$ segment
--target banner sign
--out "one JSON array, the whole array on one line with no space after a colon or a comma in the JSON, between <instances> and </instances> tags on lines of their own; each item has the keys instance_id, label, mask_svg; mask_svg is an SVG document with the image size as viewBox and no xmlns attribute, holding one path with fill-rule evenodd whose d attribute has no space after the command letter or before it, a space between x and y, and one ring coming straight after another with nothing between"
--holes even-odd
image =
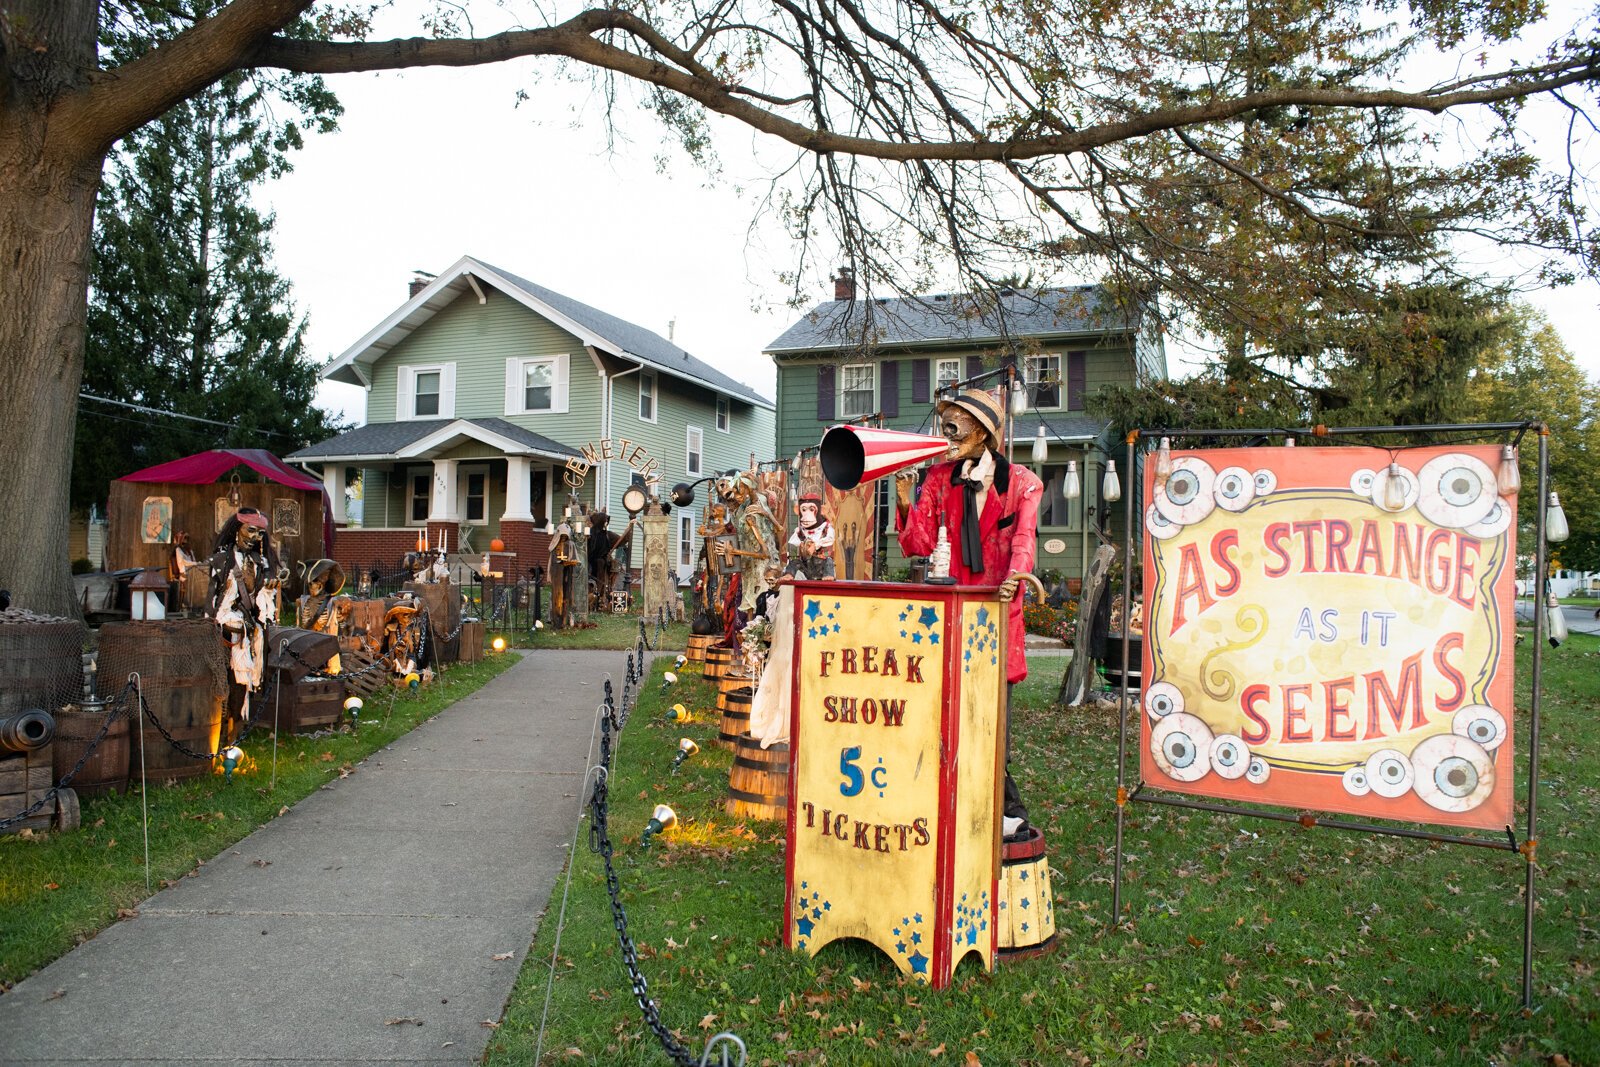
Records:
<instances>
[{"instance_id":1,"label":"banner sign","mask_svg":"<svg viewBox=\"0 0 1600 1067\"><path fill-rule=\"evenodd\" d=\"M1173 451L1170 474L1157 479L1153 457L1145 459L1145 604L1140 770L1148 785L1196 795L1407 821L1500 830L1513 819L1512 682L1516 498L1497 493L1497 446L1448 446L1405 449L1294 447Z\"/></svg>"}]
</instances>

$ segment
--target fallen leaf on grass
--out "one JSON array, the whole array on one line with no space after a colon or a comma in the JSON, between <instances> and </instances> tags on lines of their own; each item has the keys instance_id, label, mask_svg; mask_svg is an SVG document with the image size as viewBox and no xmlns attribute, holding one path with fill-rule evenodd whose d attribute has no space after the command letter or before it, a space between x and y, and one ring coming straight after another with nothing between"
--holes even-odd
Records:
<instances>
[{"instance_id":1,"label":"fallen leaf on grass","mask_svg":"<svg viewBox=\"0 0 1600 1067\"><path fill-rule=\"evenodd\" d=\"M322 762L332 762L335 758L334 754L330 751L326 751L319 755L318 760Z\"/></svg>"},{"instance_id":2,"label":"fallen leaf on grass","mask_svg":"<svg viewBox=\"0 0 1600 1067\"><path fill-rule=\"evenodd\" d=\"M981 1061L975 1052L969 1050L966 1055L965 1067L982 1067Z\"/></svg>"},{"instance_id":3,"label":"fallen leaf on grass","mask_svg":"<svg viewBox=\"0 0 1600 1067\"><path fill-rule=\"evenodd\" d=\"M386 1020L386 1025L399 1025L410 1024L420 1026L424 1025L421 1019L409 1017L401 1017L397 1018L391 1018Z\"/></svg>"},{"instance_id":4,"label":"fallen leaf on grass","mask_svg":"<svg viewBox=\"0 0 1600 1067\"><path fill-rule=\"evenodd\" d=\"M946 1050L945 1044L941 1042L941 1044L932 1049L929 1050L929 1054L930 1058L938 1058L943 1055Z\"/></svg>"},{"instance_id":5,"label":"fallen leaf on grass","mask_svg":"<svg viewBox=\"0 0 1600 1067\"><path fill-rule=\"evenodd\" d=\"M287 805L280 807L278 812L278 816L282 816L288 814L290 809Z\"/></svg>"},{"instance_id":6,"label":"fallen leaf on grass","mask_svg":"<svg viewBox=\"0 0 1600 1067\"><path fill-rule=\"evenodd\" d=\"M712 1013L708 1013L700 1020L699 1027L703 1030L710 1030L718 1017Z\"/></svg>"},{"instance_id":7,"label":"fallen leaf on grass","mask_svg":"<svg viewBox=\"0 0 1600 1067\"><path fill-rule=\"evenodd\" d=\"M52 881L45 884L44 888L51 891L59 889L60 887L58 883Z\"/></svg>"},{"instance_id":8,"label":"fallen leaf on grass","mask_svg":"<svg viewBox=\"0 0 1600 1067\"><path fill-rule=\"evenodd\" d=\"M486 1019L486 1020L481 1021L480 1026L491 1029L498 1029L500 1025L498 1021Z\"/></svg>"},{"instance_id":9,"label":"fallen leaf on grass","mask_svg":"<svg viewBox=\"0 0 1600 1067\"><path fill-rule=\"evenodd\" d=\"M137 909L127 908L122 908L117 910L116 915L117 919L129 919L137 917L139 913Z\"/></svg>"}]
</instances>

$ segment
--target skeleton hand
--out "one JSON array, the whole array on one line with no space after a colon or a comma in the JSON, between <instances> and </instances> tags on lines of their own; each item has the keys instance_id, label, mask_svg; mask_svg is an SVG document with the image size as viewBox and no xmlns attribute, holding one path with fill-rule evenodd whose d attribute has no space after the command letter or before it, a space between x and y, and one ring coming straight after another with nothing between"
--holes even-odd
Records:
<instances>
[{"instance_id":1,"label":"skeleton hand","mask_svg":"<svg viewBox=\"0 0 1600 1067\"><path fill-rule=\"evenodd\" d=\"M912 509L917 477L915 472L911 470L903 470L895 475L895 488L897 509L903 514L908 513Z\"/></svg>"}]
</instances>

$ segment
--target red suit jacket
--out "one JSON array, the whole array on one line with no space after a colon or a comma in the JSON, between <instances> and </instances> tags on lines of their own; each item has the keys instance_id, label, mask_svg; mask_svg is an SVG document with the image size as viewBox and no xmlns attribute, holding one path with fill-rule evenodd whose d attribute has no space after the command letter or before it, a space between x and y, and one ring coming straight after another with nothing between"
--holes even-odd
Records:
<instances>
[{"instance_id":1,"label":"red suit jacket","mask_svg":"<svg viewBox=\"0 0 1600 1067\"><path fill-rule=\"evenodd\" d=\"M1043 487L1039 478L1031 471L996 454L995 478L978 519L983 549L982 572L978 572L962 558L960 533L966 492L959 475L959 463L941 463L931 468L911 512L902 522L897 515L897 532L902 553L907 556L928 556L933 550L942 521L952 550L951 576L961 585L998 585L1011 575L1030 572L1035 565L1037 549L1037 514ZM1027 676L1021 589L1009 605L1007 680L1015 684Z\"/></svg>"}]
</instances>

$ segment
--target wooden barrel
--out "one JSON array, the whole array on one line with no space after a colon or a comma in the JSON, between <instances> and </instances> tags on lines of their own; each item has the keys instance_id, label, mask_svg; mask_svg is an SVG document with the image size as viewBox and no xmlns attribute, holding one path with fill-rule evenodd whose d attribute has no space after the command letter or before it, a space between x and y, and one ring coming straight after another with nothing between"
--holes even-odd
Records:
<instances>
[{"instance_id":1,"label":"wooden barrel","mask_svg":"<svg viewBox=\"0 0 1600 1067\"><path fill-rule=\"evenodd\" d=\"M727 698L729 694L741 692L754 692L747 678L724 675L716 680L718 692L716 700L716 707L720 710L727 710Z\"/></svg>"},{"instance_id":2,"label":"wooden barrel","mask_svg":"<svg viewBox=\"0 0 1600 1067\"><path fill-rule=\"evenodd\" d=\"M1002 847L1002 865L998 884L997 937L998 958L1002 961L1021 959L1041 954L1053 948L1056 936L1048 861L1043 836L1037 827L1030 827L1027 838L1019 842L1005 841Z\"/></svg>"},{"instance_id":3,"label":"wooden barrel","mask_svg":"<svg viewBox=\"0 0 1600 1067\"><path fill-rule=\"evenodd\" d=\"M790 746L784 742L765 749L745 731L736 739L735 752L724 807L729 814L741 819L780 820L787 816Z\"/></svg>"},{"instance_id":4,"label":"wooden barrel","mask_svg":"<svg viewBox=\"0 0 1600 1067\"><path fill-rule=\"evenodd\" d=\"M58 782L87 755L86 760L71 782L71 786L81 797L95 797L126 791L129 766L129 712L133 708L117 709L100 701L87 701L80 704L66 705L56 715L57 728L53 752L53 768Z\"/></svg>"},{"instance_id":5,"label":"wooden barrel","mask_svg":"<svg viewBox=\"0 0 1600 1067\"><path fill-rule=\"evenodd\" d=\"M1108 685L1114 692L1120 692L1123 681L1122 662L1122 634L1110 634L1108 638L1103 674ZM1131 635L1128 640L1128 662L1127 687L1132 694L1141 690L1142 648L1142 635Z\"/></svg>"},{"instance_id":6,"label":"wooden barrel","mask_svg":"<svg viewBox=\"0 0 1600 1067\"><path fill-rule=\"evenodd\" d=\"M81 623L64 619L39 617L18 610L0 611L0 717L35 709L52 713L63 705L80 700L83 692L82 653L84 629Z\"/></svg>"},{"instance_id":7,"label":"wooden barrel","mask_svg":"<svg viewBox=\"0 0 1600 1067\"><path fill-rule=\"evenodd\" d=\"M716 679L722 676L733 661L733 650L727 646L713 645L706 649L705 658L704 677L708 679Z\"/></svg>"},{"instance_id":8,"label":"wooden barrel","mask_svg":"<svg viewBox=\"0 0 1600 1067\"><path fill-rule=\"evenodd\" d=\"M148 715L141 729L130 733L129 778L136 780L142 771L150 782L192 778L210 773L213 759L192 757L169 742L159 727L192 752L210 755L218 750L229 674L225 649L218 627L209 619L169 619L155 622L113 622L101 627L97 677L101 699L113 698L121 692L130 672L139 672ZM255 714L262 714L271 695L259 692L251 698ZM132 709L135 721L139 720L136 703Z\"/></svg>"},{"instance_id":9,"label":"wooden barrel","mask_svg":"<svg viewBox=\"0 0 1600 1067\"><path fill-rule=\"evenodd\" d=\"M740 735L748 731L750 723L752 692L747 688L742 691L736 691L726 694L725 703L721 710L718 744L725 748L733 749Z\"/></svg>"},{"instance_id":10,"label":"wooden barrel","mask_svg":"<svg viewBox=\"0 0 1600 1067\"><path fill-rule=\"evenodd\" d=\"M714 635L689 635L685 653L686 659L691 662L705 663L707 649L716 639Z\"/></svg>"}]
</instances>

